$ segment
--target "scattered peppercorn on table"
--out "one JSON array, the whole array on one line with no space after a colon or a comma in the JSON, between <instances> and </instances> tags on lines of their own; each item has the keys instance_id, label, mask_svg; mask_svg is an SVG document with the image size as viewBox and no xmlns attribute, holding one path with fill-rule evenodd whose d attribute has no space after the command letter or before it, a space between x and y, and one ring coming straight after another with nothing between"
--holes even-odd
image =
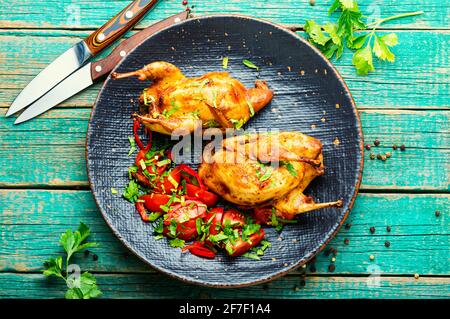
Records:
<instances>
[{"instance_id":1,"label":"scattered peppercorn on table","mask_svg":"<svg viewBox=\"0 0 450 319\"><path fill-rule=\"evenodd\" d=\"M450 6L441 0L407 0L400 3L388 0L359 2L360 10L374 15L387 16L423 9L424 15L391 21L383 25L379 34L397 32L399 44L392 49L396 56L394 64L374 61L376 70L367 76L357 76L352 64L350 52L333 62L348 84L360 111L366 147L364 174L360 193L345 225L327 247L308 266L267 284L237 289L212 289L188 285L156 272L128 252L106 225L90 193L85 164L85 138L90 111L101 84L95 85L34 120L14 127L14 118L0 118L0 241L0 298L63 298L65 290L61 282L45 278L42 274L44 260L62 253L57 243L60 235L67 229L76 229L80 221L90 226L92 231L91 240L100 243L100 247L92 249L93 253L78 257L82 269L95 273L104 298L184 298L188 297L243 298L450 298L449 232L449 170L450 60L448 56L450 33L448 22ZM123 8L123 1L31 0L23 1L13 0L2 3L0 11L0 100L1 114L5 114L13 99L38 72L66 49L97 28ZM327 10L331 3L324 0L309 1L305 0L229 1L190 1L195 14L222 13L246 14L266 19L293 28L303 36L302 26L307 18L322 23L329 21ZM138 26L139 30L184 8L181 0L166 0L159 3Z\"/></svg>"}]
</instances>

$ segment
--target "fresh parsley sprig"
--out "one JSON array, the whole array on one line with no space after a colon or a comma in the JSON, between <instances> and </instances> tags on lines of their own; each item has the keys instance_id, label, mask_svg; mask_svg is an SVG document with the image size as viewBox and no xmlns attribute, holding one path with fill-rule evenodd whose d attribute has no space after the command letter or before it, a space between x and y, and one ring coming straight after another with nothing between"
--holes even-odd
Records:
<instances>
[{"instance_id":1,"label":"fresh parsley sprig","mask_svg":"<svg viewBox=\"0 0 450 319\"><path fill-rule=\"evenodd\" d=\"M345 47L355 51L353 57L352 62L356 69L358 75L365 75L375 70L373 63L373 54L379 59L384 61L395 62L395 55L391 52L390 48L398 44L398 36L394 33L390 33L383 36L379 36L374 32L381 24L391 20L423 14L423 11L413 12L391 16L391 17L380 19L372 23L367 24L362 20L365 18L359 8L356 0L334 0L328 11L329 15L338 10L340 14L337 23L329 22L323 25L318 24L313 20L307 20L305 24L305 30L309 37L309 41L320 49L329 60L334 56L338 59L342 56ZM371 31L363 35L355 36L355 31L367 30L365 29L371 29Z\"/></svg>"},{"instance_id":2,"label":"fresh parsley sprig","mask_svg":"<svg viewBox=\"0 0 450 319\"><path fill-rule=\"evenodd\" d=\"M64 268L63 267L63 257L59 256L55 258L51 258L45 262L46 269L42 272L46 276L55 276L62 279L66 282L68 289L65 295L65 299L88 299L97 297L101 295L101 292L97 285L95 277L90 272L85 272L78 276L75 274L71 275L69 270L71 257L76 253L88 248L98 247L98 244L94 242L87 242L87 239L90 234L90 230L84 223L80 223L79 227L75 232L68 230L60 236L60 244L64 249L66 253Z\"/></svg>"}]
</instances>

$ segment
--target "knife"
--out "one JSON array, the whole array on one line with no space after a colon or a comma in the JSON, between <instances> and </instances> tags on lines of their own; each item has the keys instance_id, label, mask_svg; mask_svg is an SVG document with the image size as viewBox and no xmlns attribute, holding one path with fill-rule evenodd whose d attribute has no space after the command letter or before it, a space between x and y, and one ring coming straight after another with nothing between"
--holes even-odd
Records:
<instances>
[{"instance_id":1,"label":"knife","mask_svg":"<svg viewBox=\"0 0 450 319\"><path fill-rule=\"evenodd\" d=\"M80 68L90 58L96 55L118 39L132 27L155 5L158 0L135 0L114 17L86 38L65 52L44 69L25 87L12 103L5 116L7 117L23 109L38 99L60 82L76 70Z\"/></svg>"},{"instance_id":2,"label":"knife","mask_svg":"<svg viewBox=\"0 0 450 319\"><path fill-rule=\"evenodd\" d=\"M92 85L97 80L110 73L119 62L124 57L134 48L143 41L158 31L187 19L190 15L190 11L186 10L159 22L135 34L130 38L125 40L114 49L110 55L103 59L95 62L89 63L85 65L58 84L41 98L28 107L16 120L13 124L18 124L26 121L39 115L57 105L77 93Z\"/></svg>"}]
</instances>

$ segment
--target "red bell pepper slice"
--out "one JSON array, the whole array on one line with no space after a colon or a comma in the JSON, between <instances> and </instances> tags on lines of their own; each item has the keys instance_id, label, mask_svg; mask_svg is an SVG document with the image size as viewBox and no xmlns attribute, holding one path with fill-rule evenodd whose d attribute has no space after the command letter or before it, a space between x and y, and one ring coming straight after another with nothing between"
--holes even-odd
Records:
<instances>
[{"instance_id":1,"label":"red bell pepper slice","mask_svg":"<svg viewBox=\"0 0 450 319\"><path fill-rule=\"evenodd\" d=\"M191 184L186 184L186 191L188 196L192 197L197 198L207 205L208 207L212 207L216 205L219 199L219 197L215 194L206 190L201 188L201 187Z\"/></svg>"},{"instance_id":2,"label":"red bell pepper slice","mask_svg":"<svg viewBox=\"0 0 450 319\"><path fill-rule=\"evenodd\" d=\"M135 206L141 217L144 222L148 222L149 221L149 217L145 209L144 205L145 204L141 202L137 202L136 201Z\"/></svg>"},{"instance_id":3,"label":"red bell pepper slice","mask_svg":"<svg viewBox=\"0 0 450 319\"><path fill-rule=\"evenodd\" d=\"M180 170L196 178L200 188L204 189L208 189L207 188L203 183L197 172L193 169L185 164L181 164L177 166ZM188 183L192 184L193 183L189 180L185 178Z\"/></svg>"},{"instance_id":4,"label":"red bell pepper slice","mask_svg":"<svg viewBox=\"0 0 450 319\"><path fill-rule=\"evenodd\" d=\"M223 226L230 225L234 227L242 227L245 223L245 216L241 213L236 210L232 209L230 209L225 212L223 216L222 223Z\"/></svg>"},{"instance_id":5,"label":"red bell pepper slice","mask_svg":"<svg viewBox=\"0 0 450 319\"><path fill-rule=\"evenodd\" d=\"M248 240L244 241L240 238L233 244L230 243L230 247L232 252L231 254L228 250L226 250L228 255L233 257L242 255L243 254L253 247L257 246L261 241L264 238L265 234L264 230L262 228L255 232L254 234L250 235Z\"/></svg>"},{"instance_id":6,"label":"red bell pepper slice","mask_svg":"<svg viewBox=\"0 0 450 319\"><path fill-rule=\"evenodd\" d=\"M149 133L149 140L146 147L145 148L140 138L138 133L138 129L139 129L141 124L140 123L135 117L133 120L133 133L135 140L135 141L138 146L140 150L146 150L146 151L150 150L152 142L152 133L151 131L147 132Z\"/></svg>"},{"instance_id":7,"label":"red bell pepper slice","mask_svg":"<svg viewBox=\"0 0 450 319\"><path fill-rule=\"evenodd\" d=\"M152 185L148 179L142 173L138 172L134 173L132 173L132 176L136 179L138 183L145 187L149 188L153 186Z\"/></svg>"},{"instance_id":8,"label":"red bell pepper slice","mask_svg":"<svg viewBox=\"0 0 450 319\"><path fill-rule=\"evenodd\" d=\"M171 207L167 217L164 221L164 228L163 233L167 235L169 232L169 226L174 219L177 223L177 237L184 240L190 240L198 236L196 225L196 220L199 218L204 218L207 212L206 205L199 201L193 200L187 200L182 204L178 203Z\"/></svg>"},{"instance_id":9,"label":"red bell pepper slice","mask_svg":"<svg viewBox=\"0 0 450 319\"><path fill-rule=\"evenodd\" d=\"M182 251L190 250L189 251L189 252L200 257L202 257L210 259L214 259L216 254L215 253L215 252L206 247L200 243L199 242L195 242L192 244L184 247Z\"/></svg>"}]
</instances>

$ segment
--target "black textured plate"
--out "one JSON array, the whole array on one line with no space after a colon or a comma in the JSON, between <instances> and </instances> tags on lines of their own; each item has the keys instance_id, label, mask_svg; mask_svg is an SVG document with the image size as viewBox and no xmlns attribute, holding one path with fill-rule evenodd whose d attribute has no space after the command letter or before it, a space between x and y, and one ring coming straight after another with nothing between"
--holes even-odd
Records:
<instances>
[{"instance_id":1,"label":"black textured plate","mask_svg":"<svg viewBox=\"0 0 450 319\"><path fill-rule=\"evenodd\" d=\"M148 83L134 79L112 80L108 78L101 91L91 117L87 138L87 165L92 190L100 210L111 229L125 245L144 261L160 271L187 282L210 286L224 287L241 286L264 282L285 274L304 263L322 249L341 226L354 202L361 179L363 162L363 143L360 123L354 102L343 80L326 58L306 41L292 32L268 22L240 16L219 15L192 19L164 30L149 38L127 56L113 71L125 72L137 69L150 62L161 60L175 64L189 77L198 76L211 71L222 71L222 57L229 56L228 71L250 88L257 77L266 80L275 93L273 101L248 122L246 127L258 129L271 128L300 131L320 139L324 146L325 175L315 180L306 192L322 202L343 198L344 204L342 209L333 208L315 211L299 216L299 223L286 226L281 235L283 241L277 240L279 236L274 229L267 229L267 237L272 244L260 261L243 258L228 258L222 255L214 260L206 260L170 247L167 240L156 241L152 235L152 225L142 222L133 205L120 196L111 194L112 187L121 191L128 181L127 168L132 164L134 156L127 157L132 124L130 114L137 109L129 100L137 98ZM260 67L260 72L244 67L242 59L248 59Z\"/></svg>"}]
</instances>

